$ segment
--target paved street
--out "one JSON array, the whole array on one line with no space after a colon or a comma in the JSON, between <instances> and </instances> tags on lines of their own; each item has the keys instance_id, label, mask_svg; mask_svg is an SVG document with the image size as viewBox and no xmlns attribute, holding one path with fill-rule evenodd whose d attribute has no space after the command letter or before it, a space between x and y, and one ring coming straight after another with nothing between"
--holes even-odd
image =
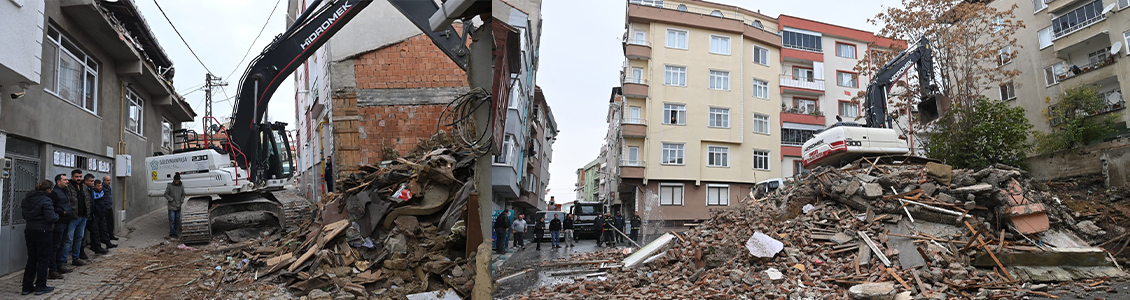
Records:
<instances>
[{"instance_id":1,"label":"paved street","mask_svg":"<svg viewBox=\"0 0 1130 300\"><path fill-rule=\"evenodd\" d=\"M542 262L566 258L576 254L599 251L605 249L612 249L605 247L598 247L595 240L589 239L583 239L575 243L575 247L554 249L547 242L543 242L541 251L536 250L536 244L527 244L524 249L507 254L509 258L495 271L499 278L517 273L529 269L534 269L515 278L510 278L498 284L493 295L495 299L503 298L520 294L528 290L544 286L554 285L571 279L550 276L539 268Z\"/></svg>"}]
</instances>

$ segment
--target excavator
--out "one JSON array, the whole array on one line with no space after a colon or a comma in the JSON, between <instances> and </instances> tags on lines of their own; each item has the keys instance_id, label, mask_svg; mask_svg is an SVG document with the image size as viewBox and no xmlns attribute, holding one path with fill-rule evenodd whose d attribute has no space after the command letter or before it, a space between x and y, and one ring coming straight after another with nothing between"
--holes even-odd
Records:
<instances>
[{"instance_id":1,"label":"excavator","mask_svg":"<svg viewBox=\"0 0 1130 300\"><path fill-rule=\"evenodd\" d=\"M180 241L187 244L210 243L213 232L268 226L291 229L309 210L307 201L275 197L271 192L281 190L297 169L286 130L286 123L264 121L268 104L280 84L373 0L328 0L313 0L283 33L279 35L249 64L240 81L230 124L205 129L203 139L192 129L180 129L172 132L175 151L169 154L157 154L146 158L149 197L162 197L167 186L178 174L188 198L182 209ZM466 67L466 35L460 35L451 25L444 31L436 32L427 27L429 17L439 9L433 1L401 0L387 0L428 36L461 67ZM220 121L210 116L205 116L206 120Z\"/></svg>"},{"instance_id":2,"label":"excavator","mask_svg":"<svg viewBox=\"0 0 1130 300\"><path fill-rule=\"evenodd\" d=\"M917 105L919 113L919 122L925 123L938 117L941 106L949 102L938 91L938 86L933 83L934 73L932 51L928 39L924 37L877 70L866 90L865 99L865 124L848 121L839 120L830 127L816 134L803 144L802 151L803 164L805 168L813 168L819 166L840 166L863 157L873 157L905 155L909 153L908 143L893 127L893 116L889 115L887 102L888 94L896 81L903 76L911 66L915 67L922 92Z\"/></svg>"}]
</instances>

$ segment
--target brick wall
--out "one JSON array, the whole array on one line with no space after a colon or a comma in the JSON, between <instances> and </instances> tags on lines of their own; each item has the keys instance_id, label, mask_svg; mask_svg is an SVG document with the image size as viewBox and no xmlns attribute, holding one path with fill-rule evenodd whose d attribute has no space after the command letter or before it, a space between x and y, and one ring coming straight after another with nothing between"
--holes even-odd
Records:
<instances>
[{"instance_id":1,"label":"brick wall","mask_svg":"<svg viewBox=\"0 0 1130 300\"><path fill-rule=\"evenodd\" d=\"M361 135L361 149L362 163L370 164L379 162L382 157L382 149L387 146L392 148L402 155L406 154L416 146L421 140L425 140L438 131L437 122L446 105L399 105L397 106L370 106L360 108L362 134ZM450 128L444 127L445 132L451 133Z\"/></svg>"}]
</instances>

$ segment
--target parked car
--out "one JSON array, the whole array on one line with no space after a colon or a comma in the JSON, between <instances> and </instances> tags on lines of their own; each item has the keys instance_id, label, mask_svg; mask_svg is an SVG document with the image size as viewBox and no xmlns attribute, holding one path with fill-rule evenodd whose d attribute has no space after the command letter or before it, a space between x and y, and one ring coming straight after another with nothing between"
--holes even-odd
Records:
<instances>
[{"instance_id":1,"label":"parked car","mask_svg":"<svg viewBox=\"0 0 1130 300\"><path fill-rule=\"evenodd\" d=\"M759 182L754 186L753 195L754 198L762 198L768 195L779 188L784 185L784 181L780 178L774 178Z\"/></svg>"}]
</instances>

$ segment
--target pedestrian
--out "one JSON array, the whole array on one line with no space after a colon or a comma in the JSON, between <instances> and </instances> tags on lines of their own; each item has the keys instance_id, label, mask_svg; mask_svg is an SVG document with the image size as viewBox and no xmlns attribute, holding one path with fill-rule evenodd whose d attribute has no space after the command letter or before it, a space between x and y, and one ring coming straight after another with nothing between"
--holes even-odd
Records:
<instances>
[{"instance_id":1,"label":"pedestrian","mask_svg":"<svg viewBox=\"0 0 1130 300\"><path fill-rule=\"evenodd\" d=\"M181 219L181 207L183 203L185 194L183 185L181 179L181 175L178 171L173 177L173 181L168 184L164 193L164 197L167 201L167 205L169 224L169 235L165 238L178 238L178 231Z\"/></svg>"},{"instance_id":2,"label":"pedestrian","mask_svg":"<svg viewBox=\"0 0 1130 300\"><path fill-rule=\"evenodd\" d=\"M626 230L624 230L625 226L625 220L623 216L620 211L617 211L614 218L615 229L621 232L615 232L615 239L618 243L623 242L623 234L619 234Z\"/></svg>"},{"instance_id":3,"label":"pedestrian","mask_svg":"<svg viewBox=\"0 0 1130 300\"><path fill-rule=\"evenodd\" d=\"M92 232L91 241L95 246L91 247L99 247L104 244L106 249L114 248L118 245L111 243L108 223L110 223L110 218L112 207L112 202L106 194L103 181L101 180L94 180L94 186L91 191L94 207Z\"/></svg>"},{"instance_id":4,"label":"pedestrian","mask_svg":"<svg viewBox=\"0 0 1130 300\"><path fill-rule=\"evenodd\" d=\"M544 216L539 218L535 224L534 233L534 237L536 241L536 250L541 250L541 246L542 238L545 232L546 227L545 220Z\"/></svg>"},{"instance_id":5,"label":"pedestrian","mask_svg":"<svg viewBox=\"0 0 1130 300\"><path fill-rule=\"evenodd\" d=\"M105 200L111 204L110 209L111 210L104 212L109 214L106 215L108 221L107 223L108 231L110 235L110 240L115 241L119 239L116 237L115 224L113 213L113 206L114 200L112 190L112 177L109 175L105 175L102 180L103 182L103 189L105 192L107 200Z\"/></svg>"},{"instance_id":6,"label":"pedestrian","mask_svg":"<svg viewBox=\"0 0 1130 300\"><path fill-rule=\"evenodd\" d=\"M324 171L323 175L327 190L330 193L334 192L334 186L333 165L331 156L327 156L324 165Z\"/></svg>"},{"instance_id":7,"label":"pedestrian","mask_svg":"<svg viewBox=\"0 0 1130 300\"><path fill-rule=\"evenodd\" d=\"M90 237L90 242L86 242L85 238L82 241L95 253L104 255L109 253L108 249L102 248L100 233L97 223L99 222L99 218L97 214L94 198L94 187L96 181L93 174L86 174L84 177L84 181L83 190L87 199L90 199L87 210L88 217L87 226L84 226L84 236ZM85 235L86 231L91 233L89 235ZM79 258L87 259L84 255Z\"/></svg>"},{"instance_id":8,"label":"pedestrian","mask_svg":"<svg viewBox=\"0 0 1130 300\"><path fill-rule=\"evenodd\" d=\"M614 232L613 232L615 224L615 220L610 213L605 213L603 222L604 230L603 237L605 244L610 247L614 245L615 241L614 240Z\"/></svg>"},{"instance_id":9,"label":"pedestrian","mask_svg":"<svg viewBox=\"0 0 1130 300\"><path fill-rule=\"evenodd\" d=\"M51 246L52 242L52 232L59 217L56 213L53 201L49 196L52 192L54 184L49 180L43 180L35 186L35 190L29 193L21 203L23 217L26 223L25 228L25 242L27 250L27 260L23 277L21 295L27 295L33 293L40 295L51 292L54 288L46 285L50 267L52 263L54 251Z\"/></svg>"},{"instance_id":10,"label":"pedestrian","mask_svg":"<svg viewBox=\"0 0 1130 300\"><path fill-rule=\"evenodd\" d=\"M70 255L69 261L75 266L82 266L87 264L81 256L84 234L86 225L89 215L90 204L83 180L83 174L81 170L76 169L71 172L72 181L69 184L68 193L71 209L75 216L73 220L69 223L64 236L63 247L64 253L62 263L66 264L68 260L67 255Z\"/></svg>"},{"instance_id":11,"label":"pedestrian","mask_svg":"<svg viewBox=\"0 0 1130 300\"><path fill-rule=\"evenodd\" d=\"M596 237L597 242L597 246L603 245L604 241L604 219L603 215L597 215L594 219L594 231L598 233Z\"/></svg>"},{"instance_id":12,"label":"pedestrian","mask_svg":"<svg viewBox=\"0 0 1130 300\"><path fill-rule=\"evenodd\" d=\"M570 214L566 214L565 218L563 222L564 238L565 244L566 242L566 247L573 247L574 233L575 223L574 219L575 215Z\"/></svg>"},{"instance_id":13,"label":"pedestrian","mask_svg":"<svg viewBox=\"0 0 1130 300\"><path fill-rule=\"evenodd\" d=\"M634 216L631 221L631 238L633 241L640 242L639 237L641 227L642 223L642 220L640 216L637 212Z\"/></svg>"},{"instance_id":14,"label":"pedestrian","mask_svg":"<svg viewBox=\"0 0 1130 300\"><path fill-rule=\"evenodd\" d=\"M524 243L525 235L527 228L527 223L524 218L524 214L519 214L518 218L512 222L511 227L511 232L513 232L514 238L514 247L519 250L524 249Z\"/></svg>"},{"instance_id":15,"label":"pedestrian","mask_svg":"<svg viewBox=\"0 0 1130 300\"><path fill-rule=\"evenodd\" d=\"M495 251L503 255L506 251L507 241L507 234L508 236L510 222L508 216L510 211L503 210L495 220L493 228L495 232Z\"/></svg>"},{"instance_id":16,"label":"pedestrian","mask_svg":"<svg viewBox=\"0 0 1130 300\"><path fill-rule=\"evenodd\" d=\"M54 207L55 211L59 218L55 223L52 232L52 251L53 257L48 275L48 279L64 279L63 275L72 271L66 264L65 255L63 248L66 237L66 230L70 222L75 218L70 206L69 186L70 182L66 174L57 174L55 178L55 185L50 194Z\"/></svg>"},{"instance_id":17,"label":"pedestrian","mask_svg":"<svg viewBox=\"0 0 1130 300\"><path fill-rule=\"evenodd\" d=\"M551 233L551 238L552 248L561 248L559 241L560 236L562 228L562 222L559 214L554 214L553 219L549 224L549 229Z\"/></svg>"}]
</instances>

